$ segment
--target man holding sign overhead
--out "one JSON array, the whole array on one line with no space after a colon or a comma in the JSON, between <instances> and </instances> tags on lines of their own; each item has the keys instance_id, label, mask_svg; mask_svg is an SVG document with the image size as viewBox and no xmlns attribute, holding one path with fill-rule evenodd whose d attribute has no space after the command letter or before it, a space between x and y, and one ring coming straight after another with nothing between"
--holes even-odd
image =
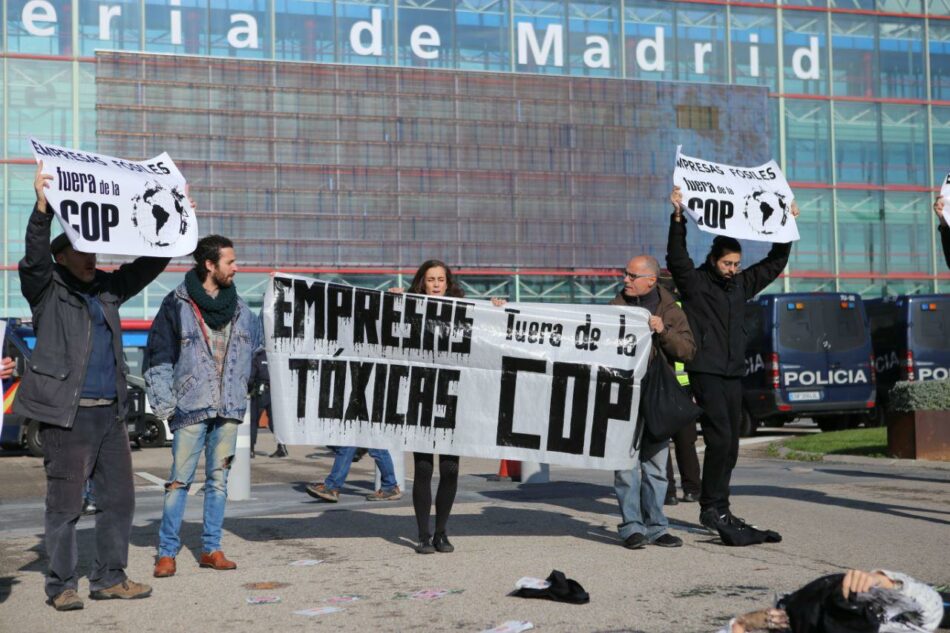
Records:
<instances>
[{"instance_id":1,"label":"man holding sign overhead","mask_svg":"<svg viewBox=\"0 0 950 633\"><path fill-rule=\"evenodd\" d=\"M700 419L706 446L702 477L700 522L715 535L720 524L742 526L744 522L731 514L729 500L731 473L737 461L746 339L744 328L744 303L770 284L786 266L791 248L791 242L774 244L765 259L741 271L742 248L737 239L721 234L723 229L728 230L735 216L720 213L698 218L690 214L701 228L716 224L717 235L705 260L699 267L695 266L687 251L685 212L689 211L680 187L674 187L671 197L673 208L668 239L667 265L682 296L684 309L697 342L696 355L686 365L696 402L703 408L704 414ZM731 202L728 192L737 193L733 184L712 184L716 179L716 170L728 174L728 166L688 159L694 166L711 170L709 197L702 198L697 191L701 185L691 185L690 207L723 210L724 204L712 205L707 201ZM771 230L771 214L767 220L756 219L757 226L742 226L746 234ZM790 197L782 196L793 226L799 210ZM773 195L767 202L764 195L758 198L770 205L776 199ZM787 219L777 225L783 228L790 224Z\"/></svg>"},{"instance_id":2,"label":"man holding sign overhead","mask_svg":"<svg viewBox=\"0 0 950 633\"><path fill-rule=\"evenodd\" d=\"M40 159L34 181L36 204L27 224L25 254L19 265L20 287L32 310L36 342L13 407L21 416L42 421L41 434L47 483L45 522L45 548L49 560L45 588L50 604L60 611L83 609L78 593L76 524L83 508L83 484L90 477L95 485L98 509L96 518L95 559L89 578L91 599L131 599L148 597L151 587L131 581L125 573L135 500L129 440L125 421L127 402L119 307L149 284L166 268L169 258L140 257L110 273L96 269L96 252L82 252L73 246L65 233L50 241L51 227L56 210L45 191L61 191L65 185L60 177L45 173Z\"/></svg>"}]
</instances>

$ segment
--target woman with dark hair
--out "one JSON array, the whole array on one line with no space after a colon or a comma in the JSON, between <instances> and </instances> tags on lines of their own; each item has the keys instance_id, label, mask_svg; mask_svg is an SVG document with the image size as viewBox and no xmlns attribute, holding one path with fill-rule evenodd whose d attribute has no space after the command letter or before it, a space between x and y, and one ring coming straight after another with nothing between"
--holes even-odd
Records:
<instances>
[{"instance_id":1,"label":"woman with dark hair","mask_svg":"<svg viewBox=\"0 0 950 633\"><path fill-rule=\"evenodd\" d=\"M439 482L435 500L436 516L434 533L429 532L429 523L432 503L431 482L434 469L434 454L414 452L414 479L412 493L414 510L418 525L419 541L415 547L416 553L425 554L454 552L454 547L446 537L446 525L450 515L457 489L459 466L459 456L439 455ZM464 292L456 282L451 270L444 262L432 259L423 263L416 272L407 292L433 296L464 297ZM492 298L492 303L497 306L505 304L504 300ZM403 288L391 288L390 292L403 294Z\"/></svg>"},{"instance_id":2,"label":"woman with dark hair","mask_svg":"<svg viewBox=\"0 0 950 633\"><path fill-rule=\"evenodd\" d=\"M742 377L745 371L746 336L744 318L745 303L775 280L787 264L791 248L791 243L774 243L766 258L741 271L742 247L736 239L722 235L716 236L704 263L696 267L689 255L686 244L686 221L683 213L682 192L675 186L670 198L673 208L668 238L667 264L682 298L684 309L697 344L695 357L685 365L696 402L705 411L700 420L706 446L700 496L700 522L715 535L719 524L742 526L744 522L731 514L729 500L730 478L737 461L742 401ZM791 211L792 217L798 217L798 206L792 201Z\"/></svg>"}]
</instances>

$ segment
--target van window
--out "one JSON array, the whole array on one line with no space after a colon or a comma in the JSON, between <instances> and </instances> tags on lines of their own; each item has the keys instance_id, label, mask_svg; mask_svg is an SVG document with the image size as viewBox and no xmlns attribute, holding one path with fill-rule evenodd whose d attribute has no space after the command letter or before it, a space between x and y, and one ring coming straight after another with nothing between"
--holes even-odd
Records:
<instances>
[{"instance_id":1,"label":"van window","mask_svg":"<svg viewBox=\"0 0 950 633\"><path fill-rule=\"evenodd\" d=\"M841 308L841 302L835 297L792 300L783 300L777 305L779 328L779 340L782 348L801 352L844 351L851 350L867 343L867 332L858 303L854 308ZM789 304L794 305L793 309L789 309Z\"/></svg>"},{"instance_id":2,"label":"van window","mask_svg":"<svg viewBox=\"0 0 950 633\"><path fill-rule=\"evenodd\" d=\"M912 319L914 343L926 348L937 349L950 349L950 301L927 302L928 310L921 309L921 304L915 303L911 305L914 312ZM936 306L936 310L929 309Z\"/></svg>"}]
</instances>

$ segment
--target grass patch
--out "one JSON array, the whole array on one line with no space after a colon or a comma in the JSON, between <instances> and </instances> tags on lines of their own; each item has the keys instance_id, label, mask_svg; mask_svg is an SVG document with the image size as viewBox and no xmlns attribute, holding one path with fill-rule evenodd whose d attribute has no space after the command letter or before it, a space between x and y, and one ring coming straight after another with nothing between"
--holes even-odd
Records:
<instances>
[{"instance_id":1,"label":"grass patch","mask_svg":"<svg viewBox=\"0 0 950 633\"><path fill-rule=\"evenodd\" d=\"M793 438L782 442L782 445L790 451L787 457L794 459L803 458L792 454L798 451L821 455L858 455L874 457L887 457L887 430L884 426L876 428L865 428L815 434ZM807 457L815 460L814 456Z\"/></svg>"}]
</instances>

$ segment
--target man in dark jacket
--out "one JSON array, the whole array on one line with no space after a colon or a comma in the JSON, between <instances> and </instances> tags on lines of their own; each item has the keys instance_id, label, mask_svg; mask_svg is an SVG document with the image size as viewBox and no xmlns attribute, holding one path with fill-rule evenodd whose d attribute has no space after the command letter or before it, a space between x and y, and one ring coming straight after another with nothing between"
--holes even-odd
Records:
<instances>
[{"instance_id":1,"label":"man in dark jacket","mask_svg":"<svg viewBox=\"0 0 950 633\"><path fill-rule=\"evenodd\" d=\"M617 527L625 548L640 549L649 543L664 547L678 547L682 545L682 539L667 532L668 522L663 512L667 486L666 466L669 455L669 441L652 442L644 434L640 447L638 461L631 470L615 470L615 491L621 511L622 523ZM657 284L660 270L657 260L651 256L639 255L628 262L623 274L624 289L611 301L611 305L638 307L650 311L649 326L654 335L653 339L670 363L691 360L697 348L685 314L668 291ZM652 362L662 362L655 350Z\"/></svg>"},{"instance_id":2,"label":"man in dark jacket","mask_svg":"<svg viewBox=\"0 0 950 633\"><path fill-rule=\"evenodd\" d=\"M950 229L944 216L943 211L945 203L943 197L938 196L933 206L934 211L938 219L938 230L940 235L940 239L947 267L950 268Z\"/></svg>"},{"instance_id":3,"label":"man in dark jacket","mask_svg":"<svg viewBox=\"0 0 950 633\"><path fill-rule=\"evenodd\" d=\"M737 461L742 401L741 379L745 370L746 335L744 321L745 303L777 278L788 262L791 244L775 243L766 258L741 272L741 245L733 238L717 235L704 264L695 268L686 247L686 223L683 215L682 193L675 187L671 196L673 208L667 246L667 265L680 292L684 308L697 343L696 356L685 365L697 404L705 411L700 420L706 448L703 468L700 501L700 522L715 534L718 521L742 522L730 513L729 490L732 471ZM793 201L791 213L798 217L798 207Z\"/></svg>"},{"instance_id":4,"label":"man in dark jacket","mask_svg":"<svg viewBox=\"0 0 950 633\"><path fill-rule=\"evenodd\" d=\"M97 255L75 251L64 234L49 242L53 217L44 192L53 176L43 173L40 161L35 178L36 204L28 222L24 257L19 263L21 290L31 307L36 342L13 407L16 413L42 422L41 434L47 483L45 522L45 545L49 563L45 588L50 604L58 610L83 609L78 593L76 524L82 512L84 483L90 476L95 486L98 504L96 523L96 558L89 578L91 599L144 598L151 594L151 587L128 580L125 573L134 507L133 473L126 422L126 366L123 358L119 306L139 292L165 269L168 258L141 257L110 274L96 269Z\"/></svg>"}]
</instances>

